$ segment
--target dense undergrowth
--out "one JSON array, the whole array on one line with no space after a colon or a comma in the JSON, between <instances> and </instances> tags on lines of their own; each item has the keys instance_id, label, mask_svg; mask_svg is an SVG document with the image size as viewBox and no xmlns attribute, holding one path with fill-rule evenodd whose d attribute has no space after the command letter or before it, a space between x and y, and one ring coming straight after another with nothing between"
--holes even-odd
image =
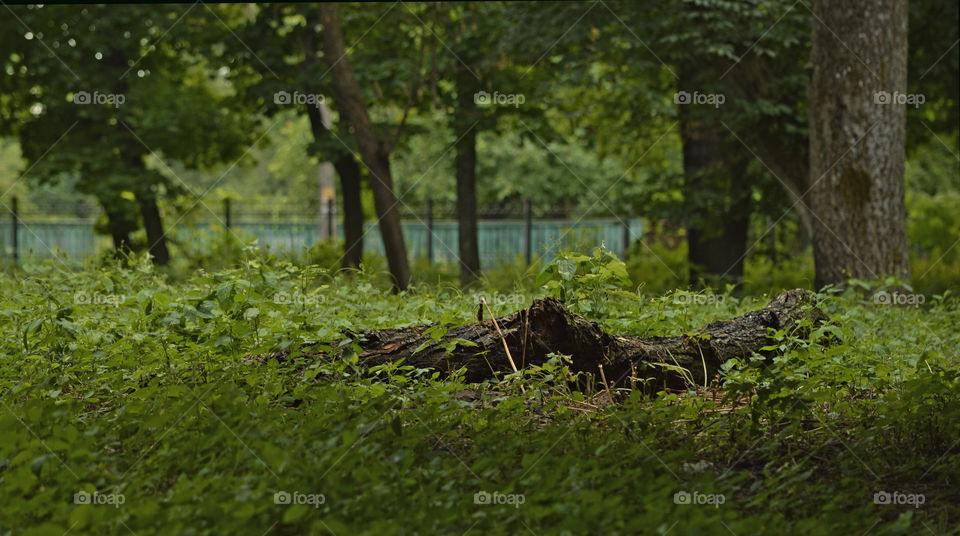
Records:
<instances>
[{"instance_id":1,"label":"dense undergrowth","mask_svg":"<svg viewBox=\"0 0 960 536\"><path fill-rule=\"evenodd\" d=\"M649 397L621 392L609 405L600 385L594 393L570 392L564 361L480 387L402 366L386 366L362 375L353 360L250 363L245 357L310 342L340 339L343 331L431 322L474 322L479 294L501 315L524 306L536 295L553 294L611 332L643 336L680 333L763 306L770 296L737 297L728 291L651 293L630 280L628 269L608 254L562 256L527 287L462 292L449 285L423 283L403 294L391 294L378 273L336 274L253 255L239 268L177 279L156 273L147 262L70 271L48 264L0 275L0 534L520 534L960 534L960 334L960 310L954 296L911 294L900 282L852 283L818 296L831 321L803 339L789 333L774 334L780 356L768 361L751 355L728 363L716 385Z\"/></svg>"}]
</instances>

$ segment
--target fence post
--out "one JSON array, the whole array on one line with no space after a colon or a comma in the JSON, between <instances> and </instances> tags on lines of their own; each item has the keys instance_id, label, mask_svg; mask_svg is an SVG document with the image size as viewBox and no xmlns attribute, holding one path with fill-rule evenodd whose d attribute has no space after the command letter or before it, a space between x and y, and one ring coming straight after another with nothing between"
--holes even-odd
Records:
<instances>
[{"instance_id":1,"label":"fence post","mask_svg":"<svg viewBox=\"0 0 960 536\"><path fill-rule=\"evenodd\" d=\"M11 239L13 260L15 264L19 263L18 225L19 221L18 212L18 198L15 196L11 198L11 229L12 235Z\"/></svg>"},{"instance_id":2,"label":"fence post","mask_svg":"<svg viewBox=\"0 0 960 536\"><path fill-rule=\"evenodd\" d=\"M532 261L532 208L530 199L526 199L524 202L524 247L526 264L530 265Z\"/></svg>"},{"instance_id":3,"label":"fence post","mask_svg":"<svg viewBox=\"0 0 960 536\"><path fill-rule=\"evenodd\" d=\"M229 230L232 226L231 202L231 198L224 198L223 202L224 206L224 219L225 227Z\"/></svg>"},{"instance_id":4,"label":"fence post","mask_svg":"<svg viewBox=\"0 0 960 536\"><path fill-rule=\"evenodd\" d=\"M630 233L630 219L628 214L626 220L622 221L622 255L623 261L627 259L631 238Z\"/></svg>"},{"instance_id":5,"label":"fence post","mask_svg":"<svg viewBox=\"0 0 960 536\"><path fill-rule=\"evenodd\" d=\"M426 199L426 219L425 221L427 234L426 239L426 253L429 264L432 264L434 259L433 240L433 206L432 199Z\"/></svg>"}]
</instances>

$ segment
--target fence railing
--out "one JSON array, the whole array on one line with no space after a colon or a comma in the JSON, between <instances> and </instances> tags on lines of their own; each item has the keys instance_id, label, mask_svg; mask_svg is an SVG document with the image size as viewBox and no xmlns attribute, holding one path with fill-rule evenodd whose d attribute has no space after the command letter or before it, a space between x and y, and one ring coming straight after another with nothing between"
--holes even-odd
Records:
<instances>
[{"instance_id":1,"label":"fence railing","mask_svg":"<svg viewBox=\"0 0 960 536\"><path fill-rule=\"evenodd\" d=\"M570 248L585 250L601 245L623 257L632 242L640 238L643 230L640 218L624 220L613 218L567 219L534 219L529 210L523 218L482 220L478 222L478 245L482 267L491 267L523 259L528 263L537 257L549 262L559 249ZM16 262L21 259L57 257L64 261L76 264L112 246L109 237L94 232L94 219L42 221L48 214L21 215L0 221L0 250L5 258ZM316 216L295 221L284 221L273 218L255 220L232 215L217 223L181 223L166 230L173 241L189 244L194 251L210 248L228 232L245 241L255 240L259 247L278 253L299 253L329 237L330 220ZM410 256L439 263L456 262L458 249L458 223L452 220L437 220L427 217L401 223ZM384 255L384 250L377 223L365 224L364 252ZM342 225L333 225L335 235L343 239Z\"/></svg>"}]
</instances>

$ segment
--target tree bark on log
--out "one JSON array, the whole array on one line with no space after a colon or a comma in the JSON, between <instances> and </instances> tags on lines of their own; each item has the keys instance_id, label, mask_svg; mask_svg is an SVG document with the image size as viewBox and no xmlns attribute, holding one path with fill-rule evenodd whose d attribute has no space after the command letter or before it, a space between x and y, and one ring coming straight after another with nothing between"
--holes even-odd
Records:
<instances>
[{"instance_id":1,"label":"tree bark on log","mask_svg":"<svg viewBox=\"0 0 960 536\"><path fill-rule=\"evenodd\" d=\"M696 385L703 385L714 377L721 364L732 358L752 355L771 343L769 329L798 328L816 324L827 318L816 306L811 291L795 289L779 294L765 307L726 321L713 322L692 333L668 337L637 338L607 334L595 323L569 311L560 301L550 298L535 300L530 307L498 318L496 326L492 319L460 326L448 325L446 333L436 341L427 332L435 323L394 329L372 330L346 335L360 346L359 365L365 368L401 360L406 365L437 371L445 375L464 367L466 382L479 382L513 372L510 358L518 368L547 363L550 353L572 356L571 371L589 373L598 378L600 364L611 387L631 387L631 375L649 392L666 388L682 389L690 386L691 379ZM290 355L290 350L272 356L283 359ZM510 350L510 356L505 352L504 341ZM304 354L312 353L310 349L301 349ZM800 324L806 318L811 324ZM335 346L342 348L344 341Z\"/></svg>"}]
</instances>

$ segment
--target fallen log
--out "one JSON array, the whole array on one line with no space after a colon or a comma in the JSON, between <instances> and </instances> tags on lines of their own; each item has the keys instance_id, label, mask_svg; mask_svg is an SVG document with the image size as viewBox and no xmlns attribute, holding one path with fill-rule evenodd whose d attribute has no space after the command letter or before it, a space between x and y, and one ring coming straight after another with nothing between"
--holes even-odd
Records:
<instances>
[{"instance_id":1,"label":"fallen log","mask_svg":"<svg viewBox=\"0 0 960 536\"><path fill-rule=\"evenodd\" d=\"M372 330L344 334L361 348L359 363L364 368L401 360L404 364L448 374L463 367L466 382L479 382L513 372L514 365L518 368L547 363L550 353L571 356L571 371L591 374L597 379L602 364L604 375L611 387L630 387L632 377L648 391L666 388L687 388L692 383L702 385L711 380L724 362L732 358L752 355L771 343L769 331L795 327L803 330L800 320L809 319L811 327L827 318L816 306L811 291L796 289L779 294L765 307L726 321L713 322L696 331L676 336L641 338L607 334L597 324L569 311L559 300L548 298L535 300L530 307L501 317L460 326L447 325L445 333L437 339L428 331L437 325L431 324L391 329ZM271 357L285 359L291 352L286 351ZM311 354L310 349L302 348L303 354Z\"/></svg>"}]
</instances>

